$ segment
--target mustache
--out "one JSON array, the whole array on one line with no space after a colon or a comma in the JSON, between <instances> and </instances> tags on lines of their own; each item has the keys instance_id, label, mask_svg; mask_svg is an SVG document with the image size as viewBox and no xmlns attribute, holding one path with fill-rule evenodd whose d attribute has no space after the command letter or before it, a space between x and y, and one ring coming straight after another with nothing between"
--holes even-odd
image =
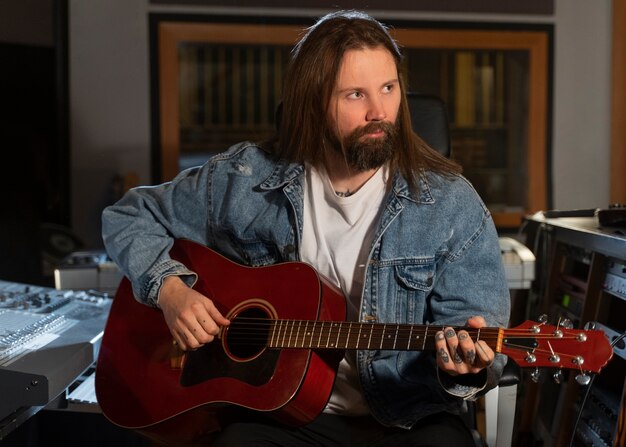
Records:
<instances>
[{"instance_id":1,"label":"mustache","mask_svg":"<svg viewBox=\"0 0 626 447\"><path fill-rule=\"evenodd\" d=\"M355 129L344 142L342 147L345 159L348 166L358 172L362 172L370 169L374 169L379 167L393 158L396 152L398 131L395 123L387 122L372 122ZM384 132L383 137L372 139L363 139L362 137L368 134L378 132Z\"/></svg>"},{"instance_id":2,"label":"mustache","mask_svg":"<svg viewBox=\"0 0 626 447\"><path fill-rule=\"evenodd\" d=\"M350 136L350 140L358 139L368 134L384 131L387 135L391 135L395 130L395 126L392 122L382 121L380 122L372 122L365 125L357 128L352 132Z\"/></svg>"}]
</instances>

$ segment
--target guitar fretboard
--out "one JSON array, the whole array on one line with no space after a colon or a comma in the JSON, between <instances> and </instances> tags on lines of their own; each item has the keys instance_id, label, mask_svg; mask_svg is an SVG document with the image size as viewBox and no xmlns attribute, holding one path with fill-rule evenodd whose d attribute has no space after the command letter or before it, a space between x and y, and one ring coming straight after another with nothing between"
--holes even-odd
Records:
<instances>
[{"instance_id":1,"label":"guitar fretboard","mask_svg":"<svg viewBox=\"0 0 626 447\"><path fill-rule=\"evenodd\" d=\"M267 346L273 348L342 349L375 350L434 350L434 335L444 328L440 326L347 322L298 320L272 320L270 325ZM492 348L497 348L498 339L500 335L498 329L490 328L475 329L471 328L462 328L468 331L474 341L481 339L485 340Z\"/></svg>"}]
</instances>

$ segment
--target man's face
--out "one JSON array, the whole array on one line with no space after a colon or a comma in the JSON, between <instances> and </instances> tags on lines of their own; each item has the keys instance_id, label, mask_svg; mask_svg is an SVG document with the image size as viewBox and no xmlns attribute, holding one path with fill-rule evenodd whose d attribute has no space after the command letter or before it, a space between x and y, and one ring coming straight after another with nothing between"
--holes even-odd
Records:
<instances>
[{"instance_id":1,"label":"man's face","mask_svg":"<svg viewBox=\"0 0 626 447\"><path fill-rule=\"evenodd\" d=\"M373 49L350 50L345 53L341 64L335 89L330 102L329 111L330 122L335 124L338 139L342 142L346 152L347 161L351 168L361 171L377 168L390 159L396 148L396 121L400 105L401 93L395 62L391 54L381 46Z\"/></svg>"}]
</instances>

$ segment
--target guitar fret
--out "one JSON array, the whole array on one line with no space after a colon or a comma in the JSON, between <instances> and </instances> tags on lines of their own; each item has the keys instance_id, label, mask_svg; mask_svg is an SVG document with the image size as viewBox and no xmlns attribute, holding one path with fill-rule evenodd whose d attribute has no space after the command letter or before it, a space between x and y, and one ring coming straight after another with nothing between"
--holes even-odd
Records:
<instances>
[{"instance_id":1,"label":"guitar fret","mask_svg":"<svg viewBox=\"0 0 626 447\"><path fill-rule=\"evenodd\" d=\"M395 351L396 347L397 337L398 337L399 325L396 325L396 329L395 336L393 344L393 348Z\"/></svg>"},{"instance_id":2,"label":"guitar fret","mask_svg":"<svg viewBox=\"0 0 626 447\"><path fill-rule=\"evenodd\" d=\"M328 334L326 342L326 348L330 347L329 346L330 339L332 331L332 322L328 331Z\"/></svg>"},{"instance_id":3,"label":"guitar fret","mask_svg":"<svg viewBox=\"0 0 626 447\"><path fill-rule=\"evenodd\" d=\"M291 341L293 330L293 321L289 321L288 324L289 329L289 333L287 343L287 347L291 346Z\"/></svg>"},{"instance_id":4,"label":"guitar fret","mask_svg":"<svg viewBox=\"0 0 626 447\"><path fill-rule=\"evenodd\" d=\"M282 327L283 320L278 320L278 327L276 328L276 332L274 340L274 347L280 347L280 334Z\"/></svg>"},{"instance_id":5,"label":"guitar fret","mask_svg":"<svg viewBox=\"0 0 626 447\"><path fill-rule=\"evenodd\" d=\"M275 332L275 323L274 321L270 321L270 334L268 342L268 347L272 347L273 345L274 336Z\"/></svg>"},{"instance_id":6,"label":"guitar fret","mask_svg":"<svg viewBox=\"0 0 626 447\"><path fill-rule=\"evenodd\" d=\"M386 332L386 324L383 324L383 328L381 336L380 345L380 349L383 349L383 344Z\"/></svg>"},{"instance_id":7,"label":"guitar fret","mask_svg":"<svg viewBox=\"0 0 626 447\"><path fill-rule=\"evenodd\" d=\"M309 333L308 330L308 326L309 322L308 319L305 323L305 327L303 336L302 337L302 342L301 347L303 348L305 347L306 337Z\"/></svg>"},{"instance_id":8,"label":"guitar fret","mask_svg":"<svg viewBox=\"0 0 626 447\"><path fill-rule=\"evenodd\" d=\"M281 331L283 326L283 320L279 320L277 329L276 333L275 342L275 347L281 347L280 342L281 335Z\"/></svg>"},{"instance_id":9,"label":"guitar fret","mask_svg":"<svg viewBox=\"0 0 626 447\"><path fill-rule=\"evenodd\" d=\"M308 347L311 348L315 347L314 342L315 332L317 325L317 323L316 322L312 322L312 328L309 330L311 335L310 334L310 339Z\"/></svg>"},{"instance_id":10,"label":"guitar fret","mask_svg":"<svg viewBox=\"0 0 626 447\"><path fill-rule=\"evenodd\" d=\"M338 328L337 335L337 337L334 345L331 346L334 347L338 347L339 345L339 339L343 328L343 324L341 323L338 324L336 323L333 325Z\"/></svg>"},{"instance_id":11,"label":"guitar fret","mask_svg":"<svg viewBox=\"0 0 626 447\"><path fill-rule=\"evenodd\" d=\"M294 347L297 347L297 345L299 338L300 331L301 325L301 320L298 321L298 326L296 334L295 342L294 343Z\"/></svg>"},{"instance_id":12,"label":"guitar fret","mask_svg":"<svg viewBox=\"0 0 626 447\"><path fill-rule=\"evenodd\" d=\"M292 346L292 339L295 322L296 321L291 320L287 320L286 323L288 330L286 345L287 349L288 348Z\"/></svg>"},{"instance_id":13,"label":"guitar fret","mask_svg":"<svg viewBox=\"0 0 626 447\"><path fill-rule=\"evenodd\" d=\"M370 324L370 331L368 343L367 346L368 351L370 348L372 338L373 328L374 325L372 324Z\"/></svg>"},{"instance_id":14,"label":"guitar fret","mask_svg":"<svg viewBox=\"0 0 626 447\"><path fill-rule=\"evenodd\" d=\"M351 334L352 324L352 322L349 322L347 337L346 338L345 349L349 348L349 342Z\"/></svg>"},{"instance_id":15,"label":"guitar fret","mask_svg":"<svg viewBox=\"0 0 626 447\"><path fill-rule=\"evenodd\" d=\"M277 332L279 331L280 321L281 320L276 320L273 325L273 329L272 333L271 344L272 347L276 347L277 345Z\"/></svg>"},{"instance_id":16,"label":"guitar fret","mask_svg":"<svg viewBox=\"0 0 626 447\"><path fill-rule=\"evenodd\" d=\"M410 330L407 342L407 350L410 350L412 337L413 331L414 326L412 324L410 327Z\"/></svg>"},{"instance_id":17,"label":"guitar fret","mask_svg":"<svg viewBox=\"0 0 626 447\"><path fill-rule=\"evenodd\" d=\"M284 320L284 330L281 343L281 346L285 347L285 339L287 335L287 331L288 327L287 320Z\"/></svg>"},{"instance_id":18,"label":"guitar fret","mask_svg":"<svg viewBox=\"0 0 626 447\"><path fill-rule=\"evenodd\" d=\"M359 329L357 338L357 342L355 346L356 349L357 347L357 350L360 346L361 332L362 332L363 324L361 323L359 323Z\"/></svg>"},{"instance_id":19,"label":"guitar fret","mask_svg":"<svg viewBox=\"0 0 626 447\"><path fill-rule=\"evenodd\" d=\"M320 347L321 345L321 339L324 327L324 322L322 321L321 323L319 335L317 345L317 347Z\"/></svg>"},{"instance_id":20,"label":"guitar fret","mask_svg":"<svg viewBox=\"0 0 626 447\"><path fill-rule=\"evenodd\" d=\"M422 346L422 350L425 350L426 341L428 337L428 332L429 326L427 325L425 329L423 342Z\"/></svg>"}]
</instances>

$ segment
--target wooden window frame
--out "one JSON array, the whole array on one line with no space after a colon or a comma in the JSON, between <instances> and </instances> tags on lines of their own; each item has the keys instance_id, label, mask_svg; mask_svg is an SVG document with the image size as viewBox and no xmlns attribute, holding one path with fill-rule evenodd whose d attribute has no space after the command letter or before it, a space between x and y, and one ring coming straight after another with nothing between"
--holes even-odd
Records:
<instances>
[{"instance_id":1,"label":"wooden window frame","mask_svg":"<svg viewBox=\"0 0 626 447\"><path fill-rule=\"evenodd\" d=\"M547 180L548 130L549 36L546 31L507 31L501 30L396 28L391 32L404 48L438 49L496 50L516 50L529 51L528 160L527 206L523 212L492 212L497 228L518 228L525 214L547 209L548 201ZM177 47L180 42L210 42L230 44L243 44L248 43L276 45L293 45L302 34L302 25L209 23L162 21L157 24L158 54L158 127L159 146L157 150L160 164L160 181L171 180L178 172L180 154L179 141L179 125L178 58Z\"/></svg>"},{"instance_id":2,"label":"wooden window frame","mask_svg":"<svg viewBox=\"0 0 626 447\"><path fill-rule=\"evenodd\" d=\"M527 206L524 212L504 212L492 211L495 224L500 228L510 228L519 227L525 214L547 209L547 149L548 122L549 37L546 32L536 31L470 30L451 29L447 30L397 29L393 33L395 38L405 47L431 49L503 50L517 50L528 51L529 55L528 151L527 156L528 175Z\"/></svg>"}]
</instances>

